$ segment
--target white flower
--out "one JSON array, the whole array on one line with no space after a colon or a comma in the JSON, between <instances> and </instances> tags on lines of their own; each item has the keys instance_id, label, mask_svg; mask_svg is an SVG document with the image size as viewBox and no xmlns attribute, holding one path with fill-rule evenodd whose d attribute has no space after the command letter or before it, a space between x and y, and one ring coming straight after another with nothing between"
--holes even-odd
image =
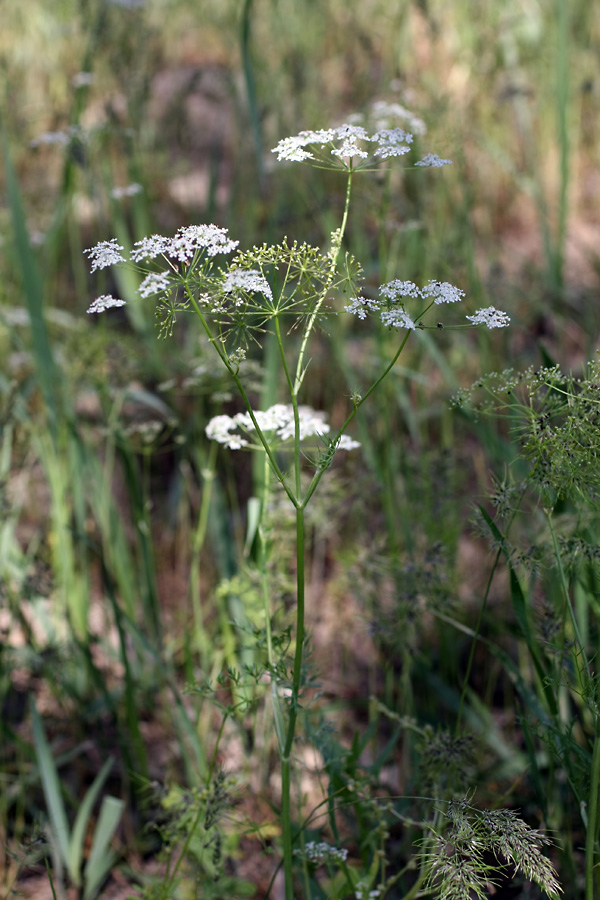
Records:
<instances>
[{"instance_id":1,"label":"white flower","mask_svg":"<svg viewBox=\"0 0 600 900\"><path fill-rule=\"evenodd\" d=\"M220 228L212 224L190 225L180 228L170 242L167 251L168 255L184 263L188 261L200 250L204 249L209 256L231 252L237 247L239 242L228 239L227 228Z\"/></svg>"},{"instance_id":2,"label":"white flower","mask_svg":"<svg viewBox=\"0 0 600 900\"><path fill-rule=\"evenodd\" d=\"M134 247L130 253L130 259L135 262L147 260L155 258L160 255L166 254L170 241L170 239L161 235L155 234L149 237L144 237L142 240L135 242Z\"/></svg>"},{"instance_id":3,"label":"white flower","mask_svg":"<svg viewBox=\"0 0 600 900\"><path fill-rule=\"evenodd\" d=\"M489 329L496 328L507 327L510 322L510 317L504 312L498 310L492 306L477 311L474 315L465 317L475 325L485 324Z\"/></svg>"},{"instance_id":4,"label":"white flower","mask_svg":"<svg viewBox=\"0 0 600 900\"><path fill-rule=\"evenodd\" d=\"M132 183L123 187L116 187L111 190L110 194L113 199L121 199L133 196L143 191L143 189L141 185L137 183Z\"/></svg>"},{"instance_id":5,"label":"white flower","mask_svg":"<svg viewBox=\"0 0 600 900\"><path fill-rule=\"evenodd\" d=\"M379 310L380 306L380 301L371 299L360 296L361 297L352 298L349 304L344 307L344 310L349 313L357 315L359 319L364 320L367 316L367 312L375 312Z\"/></svg>"},{"instance_id":6,"label":"white flower","mask_svg":"<svg viewBox=\"0 0 600 900\"><path fill-rule=\"evenodd\" d=\"M434 304L449 303L453 303L458 302L463 299L465 295L464 291L447 282L440 282L431 280L421 291L421 295L425 298L429 297L434 299Z\"/></svg>"},{"instance_id":7,"label":"white flower","mask_svg":"<svg viewBox=\"0 0 600 900\"><path fill-rule=\"evenodd\" d=\"M398 128L393 129L386 129L376 132L373 136L372 140L378 144L378 149L374 151L374 155L381 159L404 155L410 151L410 144L413 139L413 135Z\"/></svg>"},{"instance_id":8,"label":"white flower","mask_svg":"<svg viewBox=\"0 0 600 900\"><path fill-rule=\"evenodd\" d=\"M436 154L429 153L416 163L415 164L416 166L429 167L441 167L447 165L452 164L452 160L442 159Z\"/></svg>"},{"instance_id":9,"label":"white flower","mask_svg":"<svg viewBox=\"0 0 600 900\"><path fill-rule=\"evenodd\" d=\"M223 415L213 418L208 424L206 431L207 437L220 443L231 449L239 449L248 445L248 441L236 433L236 429L249 433L255 430L254 422L247 411L231 417ZM280 441L287 441L293 438L295 433L295 426L293 408L291 404L277 404L264 411L254 411L254 417L261 432L273 434ZM316 435L321 436L330 433L330 426L325 420L325 414L306 406L299 406L298 411L300 441ZM336 449L345 450L355 449L359 444L346 436L342 436Z\"/></svg>"},{"instance_id":10,"label":"white flower","mask_svg":"<svg viewBox=\"0 0 600 900\"><path fill-rule=\"evenodd\" d=\"M368 158L369 153L361 149L358 145L357 141L362 141L366 142L372 140L365 129L360 126L349 124L345 124L334 130L336 133L336 138L342 141L341 146L331 150L332 155L342 158L352 158L356 156L360 158Z\"/></svg>"},{"instance_id":11,"label":"white flower","mask_svg":"<svg viewBox=\"0 0 600 900\"><path fill-rule=\"evenodd\" d=\"M407 297L416 299L422 295L420 290L414 282L410 281L403 281L396 279L383 285L379 288L380 294L388 300L394 302L400 297Z\"/></svg>"},{"instance_id":12,"label":"white flower","mask_svg":"<svg viewBox=\"0 0 600 900\"><path fill-rule=\"evenodd\" d=\"M170 285L168 276L164 273L149 273L144 279L138 289L138 292L143 299L153 294L160 293L169 289Z\"/></svg>"},{"instance_id":13,"label":"white flower","mask_svg":"<svg viewBox=\"0 0 600 900\"><path fill-rule=\"evenodd\" d=\"M266 296L272 301L273 298L270 286L265 278L256 270L235 269L228 272L223 284L223 293L229 293L238 290L261 293Z\"/></svg>"},{"instance_id":14,"label":"white flower","mask_svg":"<svg viewBox=\"0 0 600 900\"><path fill-rule=\"evenodd\" d=\"M84 254L88 255L92 264L91 272L125 261L125 258L120 254L124 247L118 244L116 239L112 239L107 241L102 241L90 249L84 250Z\"/></svg>"},{"instance_id":15,"label":"white flower","mask_svg":"<svg viewBox=\"0 0 600 900\"><path fill-rule=\"evenodd\" d=\"M316 843L318 842L312 841L305 843L304 850L298 849L294 851L294 855L303 856L308 862L319 863L329 861L345 862L349 852L344 848L336 848L324 842Z\"/></svg>"},{"instance_id":16,"label":"white flower","mask_svg":"<svg viewBox=\"0 0 600 900\"><path fill-rule=\"evenodd\" d=\"M210 224L181 227L174 237L170 238L156 234L136 242L130 254L130 259L135 262L156 258L160 255L165 255L186 264L199 251L204 249L210 257L220 253L229 253L237 247L239 242L229 239L226 229Z\"/></svg>"},{"instance_id":17,"label":"white flower","mask_svg":"<svg viewBox=\"0 0 600 900\"><path fill-rule=\"evenodd\" d=\"M313 154L303 148L307 146L317 144L322 147L334 140L336 135L334 129L321 130L317 131L302 131L298 135L289 137L282 139L271 152L278 154L278 161L301 161L314 158Z\"/></svg>"},{"instance_id":18,"label":"white flower","mask_svg":"<svg viewBox=\"0 0 600 900\"><path fill-rule=\"evenodd\" d=\"M232 449L240 449L248 445L248 441L237 435L231 434L237 427L237 423L230 417L226 415L219 415L210 420L205 430L206 435L210 440L214 440Z\"/></svg>"},{"instance_id":19,"label":"white flower","mask_svg":"<svg viewBox=\"0 0 600 900\"><path fill-rule=\"evenodd\" d=\"M381 320L384 325L396 328L406 328L410 330L415 330L415 323L403 309L397 308L381 312Z\"/></svg>"},{"instance_id":20,"label":"white flower","mask_svg":"<svg viewBox=\"0 0 600 900\"><path fill-rule=\"evenodd\" d=\"M360 448L361 444L357 441L344 434L340 438L336 445L336 450L349 451Z\"/></svg>"},{"instance_id":21,"label":"white flower","mask_svg":"<svg viewBox=\"0 0 600 900\"><path fill-rule=\"evenodd\" d=\"M110 295L102 295L92 302L92 303L87 310L87 314L100 313L112 307L121 307L127 304L121 299L115 298Z\"/></svg>"},{"instance_id":22,"label":"white flower","mask_svg":"<svg viewBox=\"0 0 600 900\"><path fill-rule=\"evenodd\" d=\"M278 161L303 161L316 158L308 147L324 147L329 144L334 144L330 154L344 160L356 158L365 159L372 157L379 160L402 155L408 152L413 135L398 128L381 130L370 135L364 127L350 123L346 123L335 128L300 132L298 135L282 139L272 151L278 154ZM378 145L376 149L362 146L374 143Z\"/></svg>"},{"instance_id":23,"label":"white flower","mask_svg":"<svg viewBox=\"0 0 600 900\"><path fill-rule=\"evenodd\" d=\"M422 135L426 133L426 127L424 121L417 116L398 103L392 103L385 101L376 101L373 105L371 111L371 117L378 128L383 129L389 127L389 123L395 119L404 119L407 123L413 134Z\"/></svg>"}]
</instances>

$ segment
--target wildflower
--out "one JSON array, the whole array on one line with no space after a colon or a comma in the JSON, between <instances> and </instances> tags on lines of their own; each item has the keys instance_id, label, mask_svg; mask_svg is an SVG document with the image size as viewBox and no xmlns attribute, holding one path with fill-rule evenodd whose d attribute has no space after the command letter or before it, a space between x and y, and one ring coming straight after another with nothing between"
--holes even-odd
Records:
<instances>
[{"instance_id":1,"label":"wildflower","mask_svg":"<svg viewBox=\"0 0 600 900\"><path fill-rule=\"evenodd\" d=\"M413 139L413 135L398 128L393 129L386 129L376 132L372 139L379 145L377 150L374 151L374 155L381 159L386 159L390 157L404 155L410 151L410 144Z\"/></svg>"},{"instance_id":2,"label":"wildflower","mask_svg":"<svg viewBox=\"0 0 600 900\"><path fill-rule=\"evenodd\" d=\"M120 307L126 305L126 301L114 297L110 295L102 295L92 302L92 303L87 310L87 314L100 313L112 307Z\"/></svg>"},{"instance_id":3,"label":"wildflower","mask_svg":"<svg viewBox=\"0 0 600 900\"><path fill-rule=\"evenodd\" d=\"M507 327L510 322L510 317L504 312L498 310L492 306L477 311L474 315L465 317L475 325L485 324L489 329L496 328Z\"/></svg>"},{"instance_id":4,"label":"wildflower","mask_svg":"<svg viewBox=\"0 0 600 900\"><path fill-rule=\"evenodd\" d=\"M437 154L430 153L425 155L422 159L415 164L416 166L427 167L442 167L446 165L452 164L452 160L444 159L440 158Z\"/></svg>"},{"instance_id":5,"label":"wildflower","mask_svg":"<svg viewBox=\"0 0 600 900\"><path fill-rule=\"evenodd\" d=\"M139 183L135 183L135 182L123 187L116 187L112 189L110 194L113 199L121 199L139 194L143 189Z\"/></svg>"},{"instance_id":6,"label":"wildflower","mask_svg":"<svg viewBox=\"0 0 600 900\"><path fill-rule=\"evenodd\" d=\"M383 285L379 288L380 294L385 297L388 301L395 301L400 297L404 297L417 298L422 295L417 285L410 281L401 281L397 279Z\"/></svg>"},{"instance_id":7,"label":"wildflower","mask_svg":"<svg viewBox=\"0 0 600 900\"><path fill-rule=\"evenodd\" d=\"M303 850L298 849L294 851L295 855L300 856L304 856L307 862L317 864L328 862L345 862L349 852L344 848L337 848L330 845L325 842L319 842L311 841L306 843Z\"/></svg>"},{"instance_id":8,"label":"wildflower","mask_svg":"<svg viewBox=\"0 0 600 900\"><path fill-rule=\"evenodd\" d=\"M175 258L181 262L187 262L200 250L205 250L210 257L218 254L231 252L237 247L239 242L230 240L227 235L227 229L218 227L212 224L194 225L180 228L169 243L167 252L170 257Z\"/></svg>"},{"instance_id":9,"label":"wildflower","mask_svg":"<svg viewBox=\"0 0 600 900\"><path fill-rule=\"evenodd\" d=\"M207 437L233 450L249 446L248 440L236 433L236 428L248 434L256 429L249 413L243 412L231 417L223 415L212 418L205 429ZM287 441L293 438L295 433L295 422L292 404L276 404L265 411L254 411L254 418L261 432L272 434L280 441ZM298 410L299 426L299 437L301 441L311 437L327 435L330 431L330 426L325 420L325 414L306 406L300 406ZM346 436L342 436L334 449L338 450L349 450L357 448L359 444Z\"/></svg>"},{"instance_id":10,"label":"wildflower","mask_svg":"<svg viewBox=\"0 0 600 900\"><path fill-rule=\"evenodd\" d=\"M211 419L206 427L205 431L206 435L210 440L214 440L226 446L230 449L241 449L248 446L248 441L237 435L231 434L237 427L237 423L230 417L226 415L219 415Z\"/></svg>"},{"instance_id":11,"label":"wildflower","mask_svg":"<svg viewBox=\"0 0 600 900\"><path fill-rule=\"evenodd\" d=\"M169 289L170 285L168 276L164 273L149 273L144 279L139 287L138 292L142 298L146 298L150 295L163 292Z\"/></svg>"},{"instance_id":12,"label":"wildflower","mask_svg":"<svg viewBox=\"0 0 600 900\"><path fill-rule=\"evenodd\" d=\"M315 155L304 149L308 145L318 144L323 147L335 138L336 134L334 129L322 130L318 131L302 131L297 135L282 139L272 151L278 154L278 161L303 161L307 159L313 159Z\"/></svg>"},{"instance_id":13,"label":"wildflower","mask_svg":"<svg viewBox=\"0 0 600 900\"><path fill-rule=\"evenodd\" d=\"M356 314L359 319L364 320L367 316L367 312L377 312L380 308L380 302L376 300L371 299L360 296L352 299L349 304L344 307L345 311L352 314Z\"/></svg>"},{"instance_id":14,"label":"wildflower","mask_svg":"<svg viewBox=\"0 0 600 900\"><path fill-rule=\"evenodd\" d=\"M414 322L408 314L403 309L399 309L385 310L381 312L381 320L384 325L395 328L406 328L410 330L415 330L416 327Z\"/></svg>"},{"instance_id":15,"label":"wildflower","mask_svg":"<svg viewBox=\"0 0 600 900\"><path fill-rule=\"evenodd\" d=\"M332 143L331 155L345 161L354 159L365 160L370 157L381 160L403 155L408 152L413 135L400 129L384 129L371 135L361 126L349 122L335 128L300 132L298 135L282 139L272 151L278 154L278 161L305 161L316 157L308 148L318 147L322 149ZM374 143L379 146L375 149L367 146Z\"/></svg>"},{"instance_id":16,"label":"wildflower","mask_svg":"<svg viewBox=\"0 0 600 900\"><path fill-rule=\"evenodd\" d=\"M88 255L92 264L91 272L101 269L126 260L120 253L125 248L118 244L116 239L112 239L107 241L102 241L90 249L84 250L84 254Z\"/></svg>"},{"instance_id":17,"label":"wildflower","mask_svg":"<svg viewBox=\"0 0 600 900\"><path fill-rule=\"evenodd\" d=\"M136 242L133 249L130 253L130 259L135 262L146 261L157 257L157 256L166 254L169 244L170 239L160 235L156 234Z\"/></svg>"},{"instance_id":18,"label":"wildflower","mask_svg":"<svg viewBox=\"0 0 600 900\"><path fill-rule=\"evenodd\" d=\"M442 303L451 303L458 302L463 299L465 295L464 291L447 282L430 281L421 291L421 295L425 298L430 297L434 299L434 303L438 305Z\"/></svg>"},{"instance_id":19,"label":"wildflower","mask_svg":"<svg viewBox=\"0 0 600 900\"><path fill-rule=\"evenodd\" d=\"M231 252L237 247L239 242L229 239L226 229L211 224L186 226L180 228L174 237L170 238L156 234L136 242L130 254L130 259L135 262L145 261L163 255L177 260L182 263L188 263L198 251L205 250L209 256Z\"/></svg>"},{"instance_id":20,"label":"wildflower","mask_svg":"<svg viewBox=\"0 0 600 900\"><path fill-rule=\"evenodd\" d=\"M266 279L256 270L250 270L236 269L228 272L223 284L223 293L231 293L238 290L261 293L266 296L271 300L273 299L271 288Z\"/></svg>"},{"instance_id":21,"label":"wildflower","mask_svg":"<svg viewBox=\"0 0 600 900\"><path fill-rule=\"evenodd\" d=\"M385 129L393 119L402 119L406 121L410 129L413 134L422 135L426 133L426 126L422 119L415 115L400 104L383 101L376 101L373 105L371 111L371 117L378 128Z\"/></svg>"}]
</instances>

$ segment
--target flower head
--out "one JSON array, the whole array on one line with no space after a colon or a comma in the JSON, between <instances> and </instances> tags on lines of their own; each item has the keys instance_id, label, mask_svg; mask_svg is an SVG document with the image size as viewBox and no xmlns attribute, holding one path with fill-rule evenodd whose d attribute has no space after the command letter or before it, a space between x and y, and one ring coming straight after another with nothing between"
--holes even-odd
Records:
<instances>
[{"instance_id":1,"label":"flower head","mask_svg":"<svg viewBox=\"0 0 600 900\"><path fill-rule=\"evenodd\" d=\"M510 322L510 318L505 312L497 310L492 306L484 309L478 310L474 315L465 317L475 325L485 324L489 329L496 328L507 327Z\"/></svg>"},{"instance_id":2,"label":"flower head","mask_svg":"<svg viewBox=\"0 0 600 900\"><path fill-rule=\"evenodd\" d=\"M125 261L125 258L120 254L124 247L119 245L116 239L112 239L107 241L102 241L93 247L83 251L89 258L92 264L91 272Z\"/></svg>"},{"instance_id":3,"label":"flower head","mask_svg":"<svg viewBox=\"0 0 600 900\"><path fill-rule=\"evenodd\" d=\"M412 318L401 308L398 308L390 310L383 310L381 313L381 320L384 325L395 328L405 328L411 330L415 330L416 326Z\"/></svg>"},{"instance_id":4,"label":"flower head","mask_svg":"<svg viewBox=\"0 0 600 900\"><path fill-rule=\"evenodd\" d=\"M427 154L419 161L414 165L422 167L442 167L446 165L453 164L451 160L441 158L436 154L431 153Z\"/></svg>"},{"instance_id":5,"label":"flower head","mask_svg":"<svg viewBox=\"0 0 600 900\"><path fill-rule=\"evenodd\" d=\"M151 295L164 292L168 290L170 286L169 277L164 273L149 273L144 279L138 289L138 292L142 298L146 298Z\"/></svg>"},{"instance_id":6,"label":"flower head","mask_svg":"<svg viewBox=\"0 0 600 900\"><path fill-rule=\"evenodd\" d=\"M255 425L248 411L231 416L222 415L212 418L205 429L207 437L218 442L231 449L239 449L249 446L249 442L243 435L250 435L255 429ZM277 404L264 411L253 411L254 419L262 432L269 435L282 442L288 441L294 437L295 427L293 405ZM330 426L325 420L325 413L301 405L298 409L299 419L299 440L305 440L313 436L327 435L330 431ZM344 435L338 440L335 450L351 450L361 445Z\"/></svg>"},{"instance_id":7,"label":"flower head","mask_svg":"<svg viewBox=\"0 0 600 900\"><path fill-rule=\"evenodd\" d=\"M447 282L430 281L421 291L421 295L425 298L432 298L435 304L448 303L453 303L458 302L463 299L465 295L464 291Z\"/></svg>"},{"instance_id":8,"label":"flower head","mask_svg":"<svg viewBox=\"0 0 600 900\"><path fill-rule=\"evenodd\" d=\"M161 255L171 258L183 263L189 262L198 251L205 250L208 256L231 252L237 247L239 242L231 240L228 236L227 229L210 224L185 226L178 230L175 236L171 238L156 234L136 242L130 254L130 259L135 262L153 259Z\"/></svg>"},{"instance_id":9,"label":"flower head","mask_svg":"<svg viewBox=\"0 0 600 900\"><path fill-rule=\"evenodd\" d=\"M223 283L222 289L224 293L233 293L237 291L254 292L261 293L266 296L271 300L273 299L272 291L270 286L265 277L257 270L234 269L228 272Z\"/></svg>"},{"instance_id":10,"label":"flower head","mask_svg":"<svg viewBox=\"0 0 600 900\"><path fill-rule=\"evenodd\" d=\"M87 311L88 314L100 313L112 307L120 307L126 305L126 301L114 297L110 295L102 295L92 302Z\"/></svg>"},{"instance_id":11,"label":"flower head","mask_svg":"<svg viewBox=\"0 0 600 900\"><path fill-rule=\"evenodd\" d=\"M301 132L297 135L281 140L272 152L277 153L279 161L303 161L315 159L314 149L323 149L331 144L329 154L340 159L345 168L353 160L366 160L370 159L374 162L405 154L409 151L413 136L399 128L386 128L371 134L362 126L350 123L346 123L335 128ZM327 158L321 157L321 162L325 162Z\"/></svg>"}]
</instances>

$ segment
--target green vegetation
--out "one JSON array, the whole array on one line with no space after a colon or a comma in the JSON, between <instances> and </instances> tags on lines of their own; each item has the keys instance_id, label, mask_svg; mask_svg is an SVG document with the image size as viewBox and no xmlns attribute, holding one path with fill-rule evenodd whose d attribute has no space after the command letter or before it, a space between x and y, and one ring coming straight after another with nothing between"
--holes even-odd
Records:
<instances>
[{"instance_id":1,"label":"green vegetation","mask_svg":"<svg viewBox=\"0 0 600 900\"><path fill-rule=\"evenodd\" d=\"M4 10L0 58L5 77L0 119L5 196L0 222L0 896L319 899L564 897L594 900L600 892L600 721L596 656L600 632L598 528L600 491L597 206L600 11L587 2L488 4L422 2L205 1L64 0ZM283 139L308 129L333 129L290 142Z\"/></svg>"}]
</instances>

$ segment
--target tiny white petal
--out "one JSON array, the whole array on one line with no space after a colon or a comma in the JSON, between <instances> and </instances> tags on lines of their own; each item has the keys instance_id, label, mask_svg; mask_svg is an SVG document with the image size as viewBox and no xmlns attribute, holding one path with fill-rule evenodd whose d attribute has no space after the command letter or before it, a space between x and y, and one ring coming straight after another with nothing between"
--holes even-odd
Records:
<instances>
[{"instance_id":1,"label":"tiny white petal","mask_svg":"<svg viewBox=\"0 0 600 900\"><path fill-rule=\"evenodd\" d=\"M139 287L138 292L143 299L153 294L161 293L168 290L170 286L169 277L164 273L149 273L144 279Z\"/></svg>"},{"instance_id":2,"label":"tiny white petal","mask_svg":"<svg viewBox=\"0 0 600 900\"><path fill-rule=\"evenodd\" d=\"M390 310L385 310L381 312L381 320L383 324L389 327L400 328L405 328L411 330L415 330L416 327L414 322L410 316L401 308L398 308Z\"/></svg>"},{"instance_id":3,"label":"tiny white petal","mask_svg":"<svg viewBox=\"0 0 600 900\"><path fill-rule=\"evenodd\" d=\"M92 265L91 272L125 261L125 258L120 254L124 247L117 243L117 239L112 239L107 241L102 241L93 247L83 251L85 255L88 255Z\"/></svg>"},{"instance_id":4,"label":"tiny white petal","mask_svg":"<svg viewBox=\"0 0 600 900\"><path fill-rule=\"evenodd\" d=\"M432 281L425 285L421 292L423 297L429 297L433 299L435 304L448 303L453 303L458 302L464 298L466 292L447 282Z\"/></svg>"},{"instance_id":5,"label":"tiny white petal","mask_svg":"<svg viewBox=\"0 0 600 900\"><path fill-rule=\"evenodd\" d=\"M427 167L441 167L447 165L452 164L451 160L441 158L436 154L429 153L416 163L415 164L416 166Z\"/></svg>"},{"instance_id":6,"label":"tiny white petal","mask_svg":"<svg viewBox=\"0 0 600 900\"><path fill-rule=\"evenodd\" d=\"M110 308L126 306L126 301L114 297L110 295L102 295L95 300L94 300L87 310L88 314L100 313Z\"/></svg>"},{"instance_id":7,"label":"tiny white petal","mask_svg":"<svg viewBox=\"0 0 600 900\"><path fill-rule=\"evenodd\" d=\"M377 300L361 297L352 298L349 304L344 307L344 310L349 313L357 315L359 319L363 320L367 318L367 312L377 312L380 308L380 302Z\"/></svg>"},{"instance_id":8,"label":"tiny white petal","mask_svg":"<svg viewBox=\"0 0 600 900\"><path fill-rule=\"evenodd\" d=\"M474 315L465 317L475 325L485 324L490 329L495 328L508 327L511 318L504 312L496 309L492 306L477 311Z\"/></svg>"},{"instance_id":9,"label":"tiny white petal","mask_svg":"<svg viewBox=\"0 0 600 900\"><path fill-rule=\"evenodd\" d=\"M388 300L393 302L401 298L411 298L415 299L421 296L421 291L413 281L403 281L396 279L383 285L379 288L380 294Z\"/></svg>"}]
</instances>

